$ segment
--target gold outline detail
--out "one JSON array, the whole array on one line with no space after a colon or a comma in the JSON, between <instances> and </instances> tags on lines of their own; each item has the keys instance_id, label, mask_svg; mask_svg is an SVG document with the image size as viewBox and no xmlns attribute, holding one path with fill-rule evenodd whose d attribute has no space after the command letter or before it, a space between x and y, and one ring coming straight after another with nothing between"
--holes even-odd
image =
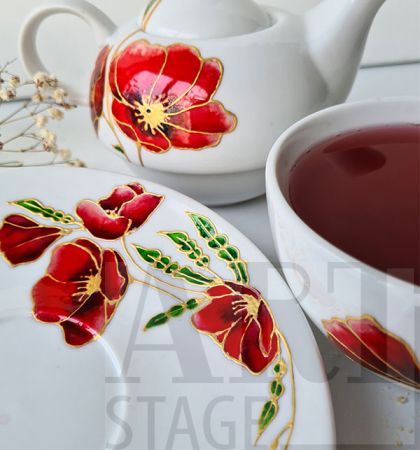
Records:
<instances>
[{"instance_id":1,"label":"gold outline detail","mask_svg":"<svg viewBox=\"0 0 420 450\"><path fill-rule=\"evenodd\" d=\"M192 321L192 316L190 319L193 327L196 331L211 338L221 350L224 356L228 359L245 368L250 374L257 376L262 374L270 365L269 363L265 368L258 372L252 371L242 360L242 354L240 354L240 358L235 358L226 353L223 347L223 345L228 333L241 319L239 319L235 322L227 329L217 333L212 333L200 330L196 328ZM246 328L241 338L240 344L240 348L242 348L242 342L252 320L258 321L254 319L250 319L246 325ZM216 335L222 335L226 333L222 342L218 341ZM277 352L273 355L273 359L279 356L280 346L278 345ZM206 308L207 304L201 308L201 309L195 312L199 312ZM261 335L258 337L261 338Z\"/></svg>"},{"instance_id":2,"label":"gold outline detail","mask_svg":"<svg viewBox=\"0 0 420 450\"><path fill-rule=\"evenodd\" d=\"M277 335L277 352L273 355L273 359L261 372L253 372L242 362L242 352L240 359L234 358L227 354L223 348L228 332L243 319L247 321L247 328L242 334L240 345L242 347L244 336L253 319L259 327L259 344L261 352L265 357L269 356L271 350L263 351L261 325L256 317L248 315L244 318L240 318L224 331L216 333L209 333L198 329L192 324L193 328L200 333L208 335L222 349L223 356L246 368L252 375L258 375L265 371L282 352L282 343L286 351L289 364L288 371L290 375L292 390L292 417L272 442L270 449L274 450L278 447L279 441L284 434L289 431L284 450L288 448L293 433L296 414L296 390L293 363L291 351L287 341L279 329L269 304L258 290L250 285L250 276L247 263L241 256L240 250L232 244L238 251L238 261L243 262L247 270L248 283L232 281L235 285L244 287L253 291L260 301L258 312L262 302L270 314L273 324L270 336L270 343L273 339L273 336ZM108 299L102 291L101 287L95 291L102 295L104 300L104 325L100 331L93 330L95 334L89 341L79 345L70 344L64 339L65 344L71 347L80 347L92 343L100 338L114 316L119 305L123 299L131 283L135 282L158 290L185 304L180 298L158 287L132 277L128 271L127 262L116 249L104 249L91 239L83 237L78 239L91 243L100 253L100 262L96 258L90 248L77 244L76 240L55 246L51 253L65 244L78 247L89 255L98 273L101 274L104 251L111 251L114 257L116 270L121 279L126 281L124 290L118 299L112 300ZM161 283L173 288L180 289L186 292L193 292L204 297L195 299L201 304L207 301L213 301L231 295L241 296L246 295L236 291L230 286L223 283L229 292L217 297L210 297L206 291L195 291L170 284L146 272L134 259L128 249L126 241L126 234L120 240L123 248L131 262L143 273ZM87 297L85 301L71 314L63 320L56 322L45 322L38 319L35 315L35 302L32 288L31 292L32 314L35 320L43 324L54 324L59 325L64 337L65 335L62 324L68 321L89 301L93 294ZM110 194L96 201L86 199L100 207L99 202L109 197L118 187L131 187L127 184L123 184L114 187ZM70 228L54 227L62 230L61 233L69 233L81 229L90 231L81 223L79 228ZM127 281L120 272L118 255L124 263L127 269ZM153 194L161 199L154 211L160 206L165 198L164 195L149 193L142 184L143 194ZM34 286L42 279L47 277L60 283L48 273L49 265ZM212 220L201 214L197 214L210 222L218 235L219 231ZM225 335L222 342L218 342L217 337L224 333ZM200 239L206 241L200 234L195 226L193 226ZM108 307L114 307L112 314L108 315ZM132 188L135 195L128 203L136 199L138 195ZM188 217L197 213L185 212ZM114 239L101 239L105 241L117 241ZM150 219L151 213L142 225ZM206 255L209 259L208 265L211 266L210 257ZM76 209L83 199L76 204ZM216 254L219 260L225 261ZM212 274L218 275L209 268ZM182 230L190 239L190 235ZM83 283L79 281L72 284ZM200 268L203 272L206 268ZM21 215L30 220L31 218ZM219 276L216 280L221 281ZM282 359L285 365L288 364ZM158 232L162 234L167 232ZM199 310L203 310L205 306Z\"/></svg>"},{"instance_id":3,"label":"gold outline detail","mask_svg":"<svg viewBox=\"0 0 420 450\"><path fill-rule=\"evenodd\" d=\"M162 0L153 0L149 3L154 2L154 4L147 6L143 18L141 22L141 31L145 31L152 16L160 4Z\"/></svg>"},{"instance_id":4,"label":"gold outline detail","mask_svg":"<svg viewBox=\"0 0 420 450\"><path fill-rule=\"evenodd\" d=\"M27 230L44 228L55 228L60 231L57 232L58 236L56 240L60 239L65 236L78 229L72 228L65 228L58 226L49 226L42 223L41 224L28 227L25 227L8 222L7 219L10 215L17 215L25 218L28 220L34 221L30 217L24 214L11 214L6 217L0 222L0 229L2 229L5 224L11 225L21 229ZM42 257L47 250L54 242L53 242L44 250L38 258L32 260L19 263L15 264L10 261L0 246L0 254L9 267L12 268L25 265L30 264ZM32 242L33 240L47 237L51 236L56 233L52 233L52 234L33 239L27 242ZM18 244L23 245L26 243ZM11 202L8 203L11 204Z\"/></svg>"},{"instance_id":5,"label":"gold outline detail","mask_svg":"<svg viewBox=\"0 0 420 450\"><path fill-rule=\"evenodd\" d=\"M242 258L242 255L239 248L232 244L231 244L238 252L238 262L242 262L245 266L247 273L248 281L246 284L241 282L235 281L233 282L249 287L250 283L250 277L248 268L248 264L246 260ZM225 236L230 244L229 238L226 233L220 233L218 229L211 219L207 216L203 214L198 215L204 218L212 224L215 229L216 233L219 235ZM199 238L204 240L195 226L191 216L198 214L190 211L186 211L186 214L190 219ZM208 246L206 241L206 245L212 250L213 250L216 257L218 259L226 264L228 262L223 259L212 249ZM228 267L231 272L233 271Z\"/></svg>"},{"instance_id":6,"label":"gold outline detail","mask_svg":"<svg viewBox=\"0 0 420 450\"><path fill-rule=\"evenodd\" d=\"M222 278L215 272L211 269L210 265L211 261L211 257L209 255L205 254L198 242L198 241L191 238L189 234L185 231L179 230L173 230L171 231L161 231L157 232L158 235L162 235L168 239L177 247L178 251L186 256L189 260L193 262L195 267L204 271L206 271L214 277L218 282L223 283ZM168 233L180 233L185 234L192 243L195 244L202 254L200 261L204 257L208 259L208 263L202 267L197 264L198 261L188 258L187 251L180 249L178 244L175 244L169 236Z\"/></svg>"},{"instance_id":7,"label":"gold outline detail","mask_svg":"<svg viewBox=\"0 0 420 450\"><path fill-rule=\"evenodd\" d=\"M158 74L150 92L152 93L166 65L169 47L179 45L187 47L191 50L195 51L201 63L200 68L196 76L194 81L184 93L173 101L166 109L176 104L190 92L194 88L206 62L209 61L218 62L220 69L220 76L213 92L206 102L186 108L178 113L167 114L174 116L188 111L197 108L206 106L211 103L218 103L229 117L230 115L233 119L232 128L225 132L215 133L196 132L191 129L191 133L201 134L220 135L220 138L214 143L199 148L183 147L174 146L168 137L158 129L161 134L165 136L169 144L169 149L163 149L155 145L140 140L132 125L127 124L118 120L112 112L112 115L116 122L130 127L137 138L137 143L143 146L152 146L161 150L157 153L165 153L173 148L181 150L200 151L209 148L217 147L220 143L225 134L229 134L236 130L238 122L237 116L231 111L226 108L223 103L214 99L222 81L224 73L224 67L222 61L216 57L204 58L197 47L178 42L165 46L158 44L152 44L149 40L142 38L128 44L120 53L120 50L127 41L142 30L137 30L125 38L116 49L114 53L110 65L110 69L115 60L113 79L119 98L116 97L109 85L109 78L111 75L111 70L109 70L108 83L109 90L112 98L112 102L117 101L123 105L131 109L135 109L125 98L122 94L119 87L117 79L117 74L119 61L122 55L127 48L134 43L144 43L149 46L160 48L165 54L165 59L159 74ZM169 121L164 121L164 125L172 125Z\"/></svg>"},{"instance_id":8,"label":"gold outline detail","mask_svg":"<svg viewBox=\"0 0 420 450\"><path fill-rule=\"evenodd\" d=\"M92 105L95 105L94 98L94 92L96 87L96 83L104 77L104 97L105 97L106 85L106 81L107 77L106 68L108 61L109 56L112 50L112 46L106 44L99 52L98 58L104 49L107 49L106 55L102 63L100 71L101 76L97 78L92 84L91 82L90 91L90 97L89 95L90 106L93 110ZM104 113L104 109L103 105L105 98L103 98L102 103L101 113L98 117L95 110L95 117L93 121L94 126L96 134L98 135L99 131L100 124L100 120L103 116L105 119ZM96 63L93 71L92 76L96 69Z\"/></svg>"},{"instance_id":9,"label":"gold outline detail","mask_svg":"<svg viewBox=\"0 0 420 450\"><path fill-rule=\"evenodd\" d=\"M110 300L99 288L97 292L102 295L104 304L104 310L106 315L106 305L115 306L114 310L108 320L106 316L105 317L104 325L100 331L92 330L96 333L91 340L83 344L71 344L66 341L65 334L62 324L68 321L84 307L91 298L93 294L89 296L67 317L65 319L53 322L48 322L38 319L35 314L35 300L33 294L34 287L43 279L48 277L54 281L67 284L67 282L61 282L48 273L49 264L43 275L36 281L31 290L32 316L39 323L46 325L58 325L63 333L65 344L72 348L79 348L89 344L99 339L105 331L116 311L120 303L124 298L129 286L130 277L128 276L127 283L124 291L118 299ZM95 242L87 238L78 238L88 241L96 247L100 253L101 259L99 266L96 258L93 254L90 249L82 246L75 241L71 241L55 246L51 253L54 253L56 250L64 245L71 245L85 251L91 258L99 275L101 271L103 260L103 254L105 250L109 250L113 252L113 255L116 261L116 270L119 276L123 279L124 277L120 272L118 266L118 261L115 254L118 253L115 249L103 249ZM68 282L73 285L79 283L80 282Z\"/></svg>"},{"instance_id":10,"label":"gold outline detail","mask_svg":"<svg viewBox=\"0 0 420 450\"><path fill-rule=\"evenodd\" d=\"M41 218L45 220L48 220L55 224L59 224L65 226L78 225L78 223L72 215L61 210L59 210L54 207L45 204L37 198L29 197L31 198L27 198L8 202L9 205L18 207L24 209L22 210L28 211L32 214ZM72 220L72 222L65 223L60 221L56 221L49 217L45 217L42 213L34 212L17 203L24 201L32 201L37 202L42 204L45 208L54 210L57 213L61 213L65 217L70 217Z\"/></svg>"},{"instance_id":11,"label":"gold outline detail","mask_svg":"<svg viewBox=\"0 0 420 450\"><path fill-rule=\"evenodd\" d=\"M128 184L122 185L114 186L109 195L102 197L97 200L87 199L83 199L77 202L75 209L74 207L75 214L81 221L81 228L97 239L110 242L118 240L119 239L111 239L101 238L93 235L89 230L84 224L82 219L77 212L77 208L81 202L89 202L95 204L100 208L103 209L99 203L102 201L107 199L116 189L129 187L131 190L131 188ZM144 190L143 194L138 194L132 189L135 195L132 199L123 204L128 204L134 201L139 196L145 194L150 194L160 198L161 199L159 203L156 208L152 211L144 222L138 227L132 230L129 230L132 222L131 219L128 219L129 224L125 233L124 236L129 235L137 231L141 227L145 225L150 219L154 212L156 212L166 198L164 195L154 193L147 191L144 185L139 183ZM106 211L104 210L104 211L106 215Z\"/></svg>"},{"instance_id":12,"label":"gold outline detail","mask_svg":"<svg viewBox=\"0 0 420 450\"><path fill-rule=\"evenodd\" d=\"M363 362L369 368L376 373L384 377L400 383L408 385L416 389L420 389L420 383L416 383L415 380L409 378L400 372L397 368L393 367L372 349L354 332L349 323L351 321L356 321L367 320L379 330L386 335L394 339L402 345L411 356L416 367L420 372L420 364L416 354L407 342L395 334L390 332L386 329L371 315L363 315L359 317L353 316L348 316L344 319L337 317L322 321L325 330L328 336L349 352L349 354L354 355L354 359L347 355L349 358L358 363ZM339 341L340 340L327 329L327 325L337 323L337 322L345 326L348 331L362 344L367 348L369 352L387 367L399 376L387 373L376 367L359 356L351 349Z\"/></svg>"},{"instance_id":13,"label":"gold outline detail","mask_svg":"<svg viewBox=\"0 0 420 450\"><path fill-rule=\"evenodd\" d=\"M278 337L282 342L285 348L289 363L288 372L289 370L292 390L291 394L292 398L292 415L290 420L276 436L270 445L269 450L275 450L278 448L281 437L288 431L289 431L287 439L285 444L282 450L287 450L289 446L294 430L295 423L296 417L296 388L294 376L294 370L291 350L287 340L277 327ZM286 388L284 386L283 396Z\"/></svg>"}]
</instances>

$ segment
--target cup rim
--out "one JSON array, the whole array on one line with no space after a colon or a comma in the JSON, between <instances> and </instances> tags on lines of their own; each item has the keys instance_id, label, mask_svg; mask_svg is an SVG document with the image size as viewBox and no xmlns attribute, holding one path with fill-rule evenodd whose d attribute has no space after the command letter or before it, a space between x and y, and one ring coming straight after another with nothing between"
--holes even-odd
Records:
<instances>
[{"instance_id":1,"label":"cup rim","mask_svg":"<svg viewBox=\"0 0 420 450\"><path fill-rule=\"evenodd\" d=\"M346 103L333 106L314 113L298 121L281 134L274 144L268 156L266 168L266 182L267 194L271 197L270 207L276 206L282 210L287 212L293 220L295 226L300 228L304 232L309 235L316 244L335 256L345 260L351 264L356 263L366 274L382 284L390 285L398 289L420 289L416 284L403 280L380 270L354 257L331 243L320 235L304 222L293 209L285 197L280 187L279 180L277 174L277 164L280 157L286 149L285 143L294 135L299 132L302 128L310 124L316 119L331 117L338 111L350 111L370 106L391 105L420 105L420 96L396 96L392 97L383 97ZM420 295L417 302L420 306Z\"/></svg>"}]
</instances>

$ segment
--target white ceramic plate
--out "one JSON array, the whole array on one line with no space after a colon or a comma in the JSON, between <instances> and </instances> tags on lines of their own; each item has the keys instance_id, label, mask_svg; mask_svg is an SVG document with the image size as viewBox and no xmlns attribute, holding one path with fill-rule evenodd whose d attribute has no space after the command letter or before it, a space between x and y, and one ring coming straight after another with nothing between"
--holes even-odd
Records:
<instances>
[{"instance_id":1,"label":"white ceramic plate","mask_svg":"<svg viewBox=\"0 0 420 450\"><path fill-rule=\"evenodd\" d=\"M120 175L74 168L9 169L1 171L0 210L0 244L3 256L0 261L0 448L9 450L178 449L249 449L260 431L259 448L288 448L296 449L310 444L324 450L334 449L335 434L329 392L320 356L306 319L279 274L254 245L221 218L198 203L162 186Z\"/></svg>"}]
</instances>

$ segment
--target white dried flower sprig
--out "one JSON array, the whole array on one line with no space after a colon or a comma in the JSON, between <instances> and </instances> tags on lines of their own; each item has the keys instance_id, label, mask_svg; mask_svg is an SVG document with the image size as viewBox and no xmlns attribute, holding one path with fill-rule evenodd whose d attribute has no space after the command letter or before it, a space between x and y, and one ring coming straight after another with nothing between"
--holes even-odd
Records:
<instances>
[{"instance_id":1,"label":"white dried flower sprig","mask_svg":"<svg viewBox=\"0 0 420 450\"><path fill-rule=\"evenodd\" d=\"M8 70L13 61L0 68L0 104L8 102L17 98L19 89L29 86L35 90L29 95L31 99L22 101L16 109L4 117L0 117L0 154L12 154L45 153L51 155L47 162L32 162L16 160L6 161L0 160L0 167L15 167L64 164L80 167L84 167L84 163L77 159L72 159L71 150L58 148L56 134L46 128L50 120L54 121L61 120L64 116L65 111L76 107L68 99L66 91L60 87L58 79L53 75L41 72L37 73L32 80L22 82L21 78ZM10 124L22 123L22 128L19 132L8 135Z\"/></svg>"},{"instance_id":2,"label":"white dried flower sprig","mask_svg":"<svg viewBox=\"0 0 420 450\"><path fill-rule=\"evenodd\" d=\"M34 116L35 125L39 128L44 128L48 121L48 118L44 115L39 114L39 115Z\"/></svg>"}]
</instances>

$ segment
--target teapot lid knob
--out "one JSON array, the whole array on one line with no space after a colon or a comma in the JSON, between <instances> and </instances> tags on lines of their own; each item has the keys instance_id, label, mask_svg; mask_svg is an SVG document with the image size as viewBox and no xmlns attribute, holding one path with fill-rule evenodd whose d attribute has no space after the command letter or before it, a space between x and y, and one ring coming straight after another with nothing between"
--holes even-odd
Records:
<instances>
[{"instance_id":1,"label":"teapot lid knob","mask_svg":"<svg viewBox=\"0 0 420 450\"><path fill-rule=\"evenodd\" d=\"M144 9L141 18L143 31L155 35L186 39L203 39L232 36L250 33L269 27L271 23L269 14L252 0L150 0Z\"/></svg>"}]
</instances>

